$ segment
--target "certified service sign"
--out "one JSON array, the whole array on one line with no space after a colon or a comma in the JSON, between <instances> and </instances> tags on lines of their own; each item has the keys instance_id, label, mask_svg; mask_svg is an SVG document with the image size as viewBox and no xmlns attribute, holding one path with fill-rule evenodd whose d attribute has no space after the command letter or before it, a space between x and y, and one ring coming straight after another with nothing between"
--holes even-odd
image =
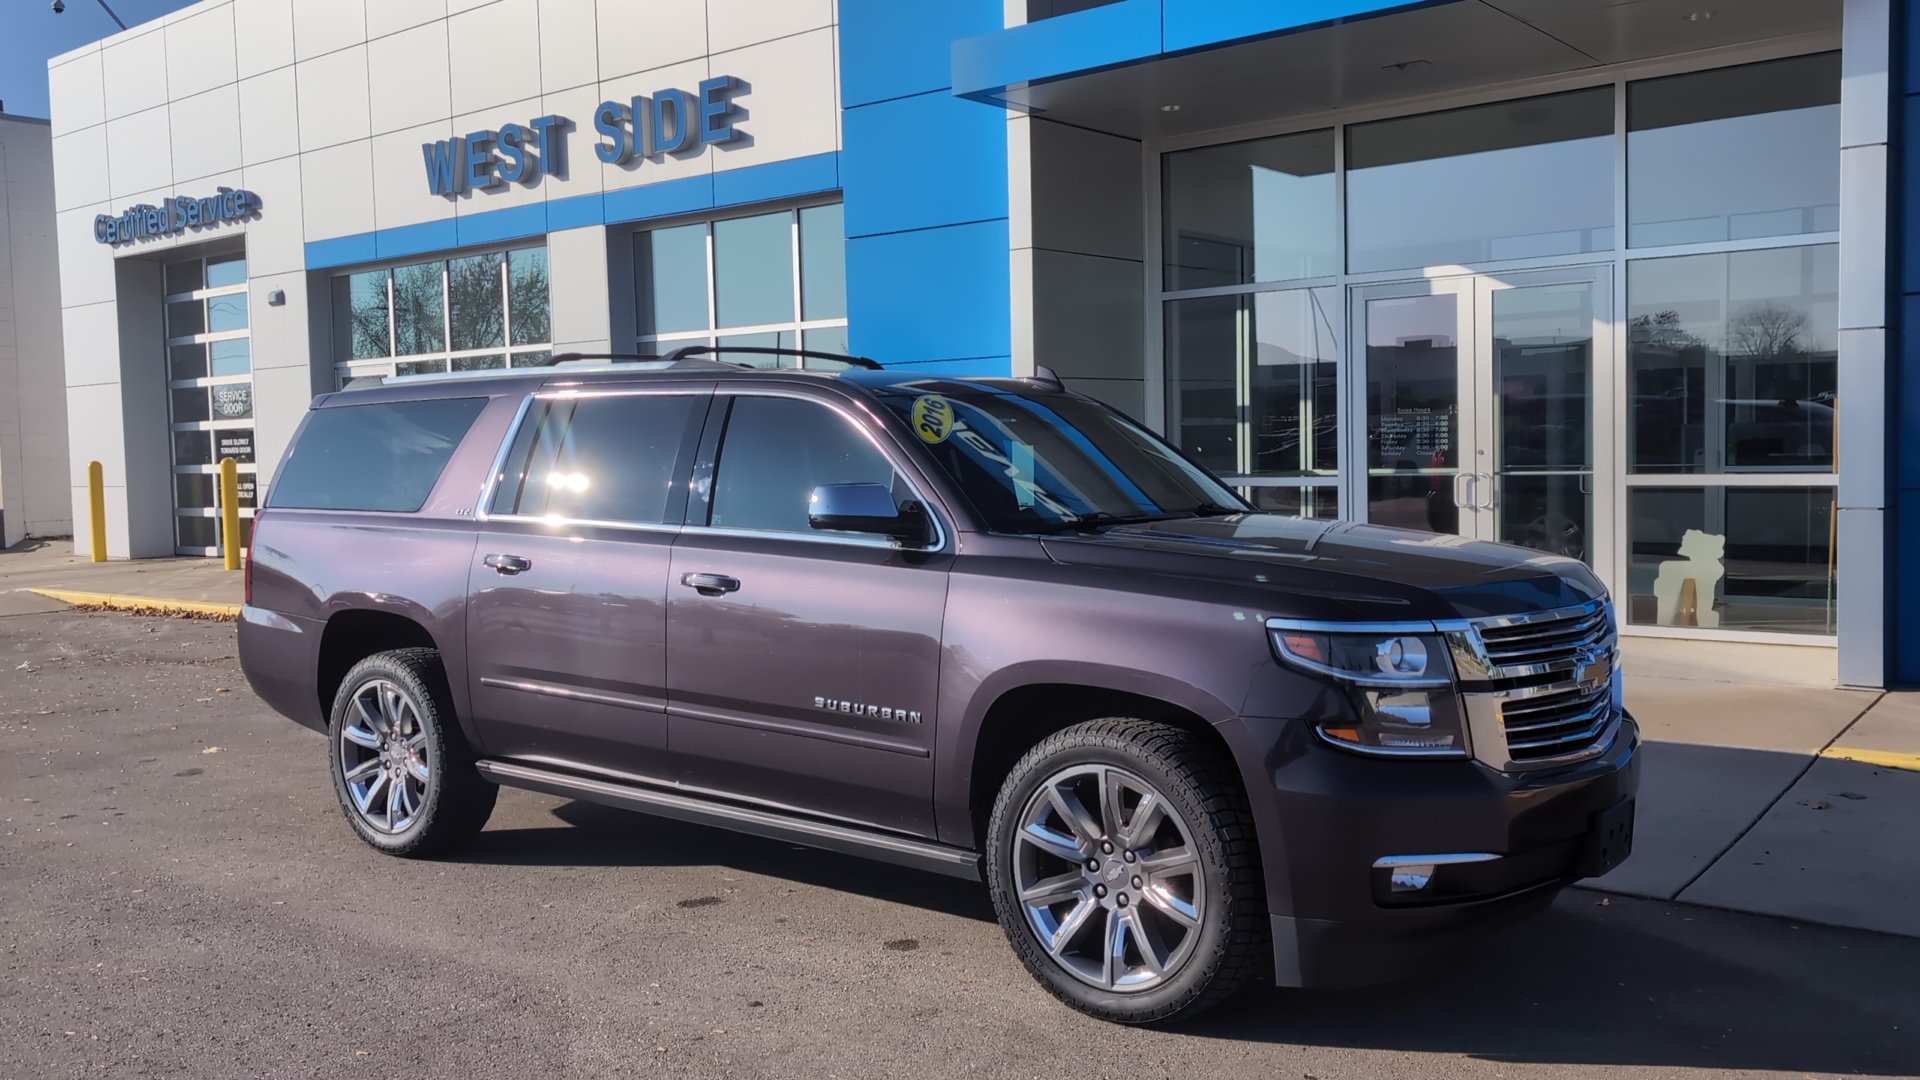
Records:
<instances>
[{"instance_id":1,"label":"certified service sign","mask_svg":"<svg viewBox=\"0 0 1920 1080\"><path fill-rule=\"evenodd\" d=\"M215 195L207 197L176 196L168 199L158 206L143 204L131 207L118 216L100 215L95 218L95 237L97 242L116 246L140 240L175 235L190 229L198 231L228 221L242 220L257 214L262 204L258 195L246 190L220 187Z\"/></svg>"}]
</instances>

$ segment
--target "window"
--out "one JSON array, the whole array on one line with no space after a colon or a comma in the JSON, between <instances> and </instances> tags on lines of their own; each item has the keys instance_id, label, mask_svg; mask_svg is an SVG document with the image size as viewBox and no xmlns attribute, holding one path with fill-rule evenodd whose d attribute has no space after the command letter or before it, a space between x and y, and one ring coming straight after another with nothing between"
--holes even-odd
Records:
<instances>
[{"instance_id":1,"label":"window","mask_svg":"<svg viewBox=\"0 0 1920 1080\"><path fill-rule=\"evenodd\" d=\"M246 262L242 254L228 254L171 262L162 268L169 415L172 429L176 552L183 554L215 555L220 551L218 480L219 462L232 456L239 467L238 504L242 518L240 544L245 544L255 504L254 420Z\"/></svg>"},{"instance_id":2,"label":"window","mask_svg":"<svg viewBox=\"0 0 1920 1080\"><path fill-rule=\"evenodd\" d=\"M1163 160L1166 276L1167 289L1189 289L1329 276L1340 272L1334 133L1329 129L1166 154Z\"/></svg>"},{"instance_id":3,"label":"window","mask_svg":"<svg viewBox=\"0 0 1920 1080\"><path fill-rule=\"evenodd\" d=\"M842 354L848 351L843 214L839 203L643 231L635 235L634 252L639 322L638 352L657 355L688 345L801 348ZM769 367L801 367L800 358L738 353L722 358Z\"/></svg>"},{"instance_id":4,"label":"window","mask_svg":"<svg viewBox=\"0 0 1920 1080\"><path fill-rule=\"evenodd\" d=\"M1630 488L1629 503L1629 620L1632 624L1827 635L1835 633L1834 489L1727 486Z\"/></svg>"},{"instance_id":5,"label":"window","mask_svg":"<svg viewBox=\"0 0 1920 1080\"><path fill-rule=\"evenodd\" d=\"M1173 437L1182 450L1209 469L1248 489L1270 487L1272 478L1301 478L1281 486L1321 488L1329 506L1338 475L1338 368L1343 318L1337 288L1316 288L1168 301L1165 320Z\"/></svg>"},{"instance_id":6,"label":"window","mask_svg":"<svg viewBox=\"0 0 1920 1080\"><path fill-rule=\"evenodd\" d=\"M1348 129L1348 263L1353 273L1607 251L1613 249L1614 90L1605 87L1357 125Z\"/></svg>"},{"instance_id":7,"label":"window","mask_svg":"<svg viewBox=\"0 0 1920 1080\"><path fill-rule=\"evenodd\" d=\"M527 462L494 496L493 512L584 521L653 524L666 523L682 451L696 406L704 403L705 397L682 394L605 396L541 402L530 413L509 460Z\"/></svg>"},{"instance_id":8,"label":"window","mask_svg":"<svg viewBox=\"0 0 1920 1080\"><path fill-rule=\"evenodd\" d=\"M1633 247L1676 245L1838 231L1841 64L1837 52L1631 83L1628 88L1628 166L1629 240Z\"/></svg>"},{"instance_id":9,"label":"window","mask_svg":"<svg viewBox=\"0 0 1920 1080\"><path fill-rule=\"evenodd\" d=\"M551 323L547 250L538 246L412 263L340 275L332 279L336 372L341 383L362 375L400 375L540 366L551 363Z\"/></svg>"},{"instance_id":10,"label":"window","mask_svg":"<svg viewBox=\"0 0 1920 1080\"><path fill-rule=\"evenodd\" d=\"M338 406L315 410L292 450L270 495L269 507L367 511L416 512L426 501L448 461L487 402L483 397Z\"/></svg>"},{"instance_id":11,"label":"window","mask_svg":"<svg viewBox=\"0 0 1920 1080\"><path fill-rule=\"evenodd\" d=\"M733 399L717 463L710 524L717 527L809 534L808 506L813 488L826 485L875 484L893 487L898 500L904 493L887 458L845 417L821 404L789 398L742 396Z\"/></svg>"}]
</instances>

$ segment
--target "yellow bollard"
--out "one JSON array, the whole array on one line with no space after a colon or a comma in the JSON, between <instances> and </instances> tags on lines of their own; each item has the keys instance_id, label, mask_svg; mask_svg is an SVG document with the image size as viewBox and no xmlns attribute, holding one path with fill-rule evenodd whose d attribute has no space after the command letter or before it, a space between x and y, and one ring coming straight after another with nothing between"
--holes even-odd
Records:
<instances>
[{"instance_id":1,"label":"yellow bollard","mask_svg":"<svg viewBox=\"0 0 1920 1080\"><path fill-rule=\"evenodd\" d=\"M221 537L226 570L237 570L241 568L240 520L238 502L237 464L234 458L226 457L220 461L219 500L221 514Z\"/></svg>"},{"instance_id":2,"label":"yellow bollard","mask_svg":"<svg viewBox=\"0 0 1920 1080\"><path fill-rule=\"evenodd\" d=\"M91 562L107 562L107 543L105 531L105 508L103 466L100 461L91 461L88 466L88 481L91 553Z\"/></svg>"}]
</instances>

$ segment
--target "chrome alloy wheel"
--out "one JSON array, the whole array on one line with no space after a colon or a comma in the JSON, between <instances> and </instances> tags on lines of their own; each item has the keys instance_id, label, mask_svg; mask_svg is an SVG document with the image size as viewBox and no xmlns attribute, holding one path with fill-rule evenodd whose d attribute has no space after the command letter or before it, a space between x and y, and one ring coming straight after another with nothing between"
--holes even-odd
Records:
<instances>
[{"instance_id":1,"label":"chrome alloy wheel","mask_svg":"<svg viewBox=\"0 0 1920 1080\"><path fill-rule=\"evenodd\" d=\"M401 833L414 824L425 803L432 776L427 755L427 737L421 724L418 707L402 687L382 678L366 682L354 694L338 746L343 777L356 814L371 827L385 833Z\"/></svg>"},{"instance_id":2,"label":"chrome alloy wheel","mask_svg":"<svg viewBox=\"0 0 1920 1080\"><path fill-rule=\"evenodd\" d=\"M1014 885L1028 925L1050 957L1078 980L1100 989L1124 993L1151 990L1178 972L1198 943L1206 901L1204 878L1190 828L1163 794L1137 775L1109 765L1077 765L1048 776L1024 808L1011 853Z\"/></svg>"}]
</instances>

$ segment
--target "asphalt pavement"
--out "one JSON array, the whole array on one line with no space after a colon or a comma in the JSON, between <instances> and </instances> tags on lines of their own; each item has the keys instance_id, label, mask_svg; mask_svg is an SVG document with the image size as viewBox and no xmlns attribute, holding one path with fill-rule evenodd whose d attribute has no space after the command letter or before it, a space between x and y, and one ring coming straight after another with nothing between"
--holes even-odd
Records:
<instances>
[{"instance_id":1,"label":"asphalt pavement","mask_svg":"<svg viewBox=\"0 0 1920 1080\"><path fill-rule=\"evenodd\" d=\"M339 818L319 737L268 712L244 687L228 623L33 610L0 617L0 973L0 1078L111 1077L916 1077L920 1076L1357 1078L1920 1075L1920 940L1570 889L1553 908L1403 985L1338 993L1256 990L1178 1030L1130 1030L1091 1021L1058 1005L1019 968L977 885L510 790L478 844L456 860L406 863L363 846Z\"/></svg>"}]
</instances>

